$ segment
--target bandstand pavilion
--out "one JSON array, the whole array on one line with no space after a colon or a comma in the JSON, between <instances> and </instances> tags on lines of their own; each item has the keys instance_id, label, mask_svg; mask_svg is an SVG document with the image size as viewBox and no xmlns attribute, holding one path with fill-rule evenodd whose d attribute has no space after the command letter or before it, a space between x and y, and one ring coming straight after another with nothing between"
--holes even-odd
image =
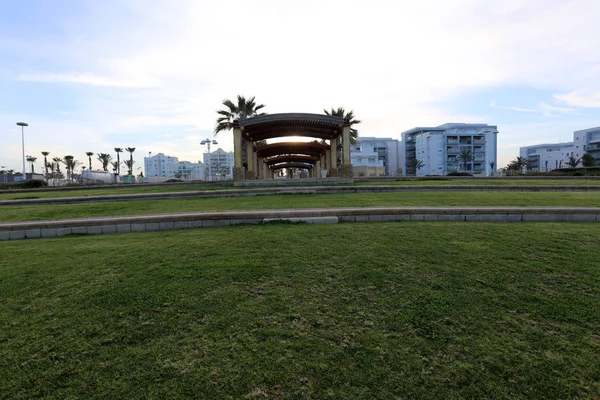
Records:
<instances>
[{"instance_id":1,"label":"bandstand pavilion","mask_svg":"<svg viewBox=\"0 0 600 400\"><path fill-rule=\"evenodd\" d=\"M297 168L308 169L310 178L321 178L321 171L326 171L327 177L335 177L352 178L352 166L350 160L350 126L340 117L319 114L297 113L282 113L256 116L234 121L233 133L234 137L234 181L240 181L254 179L270 179L274 177L274 171L284 168ZM252 144L257 141L295 136L319 139L315 142L279 142L258 146ZM338 171L338 148L341 140L341 166ZM247 153L246 163L243 163L243 150L245 142Z\"/></svg>"}]
</instances>

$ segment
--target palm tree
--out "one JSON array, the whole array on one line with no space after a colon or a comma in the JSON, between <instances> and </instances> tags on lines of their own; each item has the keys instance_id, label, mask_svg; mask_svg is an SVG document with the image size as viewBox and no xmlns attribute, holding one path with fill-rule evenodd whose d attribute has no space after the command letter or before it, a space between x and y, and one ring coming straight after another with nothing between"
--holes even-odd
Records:
<instances>
[{"instance_id":1,"label":"palm tree","mask_svg":"<svg viewBox=\"0 0 600 400\"><path fill-rule=\"evenodd\" d=\"M356 119L352 111L346 112L343 107L339 107L336 109L332 108L331 111L323 110L326 115L335 116L344 118L345 123L349 124L350 128L350 144L356 144L359 135L357 129L353 128L353 125L359 124L362 122Z\"/></svg>"},{"instance_id":2,"label":"palm tree","mask_svg":"<svg viewBox=\"0 0 600 400\"><path fill-rule=\"evenodd\" d=\"M248 99L239 95L237 97L237 105L230 100L226 99L221 103L228 109L221 110L217 110L217 113L221 116L216 120L217 124L214 131L214 135L216 135L220 132L226 130L231 130L233 127L233 121L236 120L258 115L264 115L267 113L259 113L259 111L266 106L263 104L257 105L254 96Z\"/></svg>"},{"instance_id":3,"label":"palm tree","mask_svg":"<svg viewBox=\"0 0 600 400\"><path fill-rule=\"evenodd\" d=\"M53 160L55 162L56 170L56 174L60 175L61 174L60 167L60 163L64 162L63 161L63 159L59 157L54 157Z\"/></svg>"},{"instance_id":4,"label":"palm tree","mask_svg":"<svg viewBox=\"0 0 600 400\"><path fill-rule=\"evenodd\" d=\"M45 176L46 179L48 179L48 166L47 157L50 153L47 151L42 151L41 153L44 157Z\"/></svg>"},{"instance_id":5,"label":"palm tree","mask_svg":"<svg viewBox=\"0 0 600 400\"><path fill-rule=\"evenodd\" d=\"M132 175L133 167L133 163L134 165L135 161L131 159L127 160L125 160L124 163L127 166L128 170L128 174L131 175Z\"/></svg>"},{"instance_id":6,"label":"palm tree","mask_svg":"<svg viewBox=\"0 0 600 400\"><path fill-rule=\"evenodd\" d=\"M68 156L64 156L64 161L63 161L67 170L67 179L72 181L73 179L73 175L75 168L81 164L79 161L75 160L73 156L71 155L66 155Z\"/></svg>"},{"instance_id":7,"label":"palm tree","mask_svg":"<svg viewBox=\"0 0 600 400\"><path fill-rule=\"evenodd\" d=\"M112 157L110 154L106 153L101 153L97 154L97 160L101 162L103 170L106 171L108 171L108 166L112 159Z\"/></svg>"},{"instance_id":8,"label":"palm tree","mask_svg":"<svg viewBox=\"0 0 600 400\"><path fill-rule=\"evenodd\" d=\"M473 154L471 149L470 148L466 148L466 149L461 150L458 157L463 163L464 168L463 171L467 171L467 163L473 160Z\"/></svg>"},{"instance_id":9,"label":"palm tree","mask_svg":"<svg viewBox=\"0 0 600 400\"><path fill-rule=\"evenodd\" d=\"M133 170L133 165L134 163L132 155L136 148L132 147L128 147L124 149L130 153L130 157L129 164L127 163L125 163L128 168L129 168L128 175L130 175L131 177Z\"/></svg>"},{"instance_id":10,"label":"palm tree","mask_svg":"<svg viewBox=\"0 0 600 400\"><path fill-rule=\"evenodd\" d=\"M112 161L110 164L114 173L117 174L119 169L120 165L118 162Z\"/></svg>"},{"instance_id":11,"label":"palm tree","mask_svg":"<svg viewBox=\"0 0 600 400\"><path fill-rule=\"evenodd\" d=\"M95 154L92 152L86 152L87 157L88 155L89 167L90 172L92 170L92 166L91 157Z\"/></svg>"},{"instance_id":12,"label":"palm tree","mask_svg":"<svg viewBox=\"0 0 600 400\"><path fill-rule=\"evenodd\" d=\"M586 153L586 154L583 155L581 161L583 166L586 167L591 167L596 165L596 158L591 155Z\"/></svg>"},{"instance_id":13,"label":"palm tree","mask_svg":"<svg viewBox=\"0 0 600 400\"><path fill-rule=\"evenodd\" d=\"M489 162L490 169L491 171L490 175L493 176L494 174L494 169L496 165L496 163L492 161L493 162Z\"/></svg>"},{"instance_id":14,"label":"palm tree","mask_svg":"<svg viewBox=\"0 0 600 400\"><path fill-rule=\"evenodd\" d=\"M114 149L117 154L117 174L120 174L120 163L121 165L120 158L120 153L124 151L122 150L124 149L116 147Z\"/></svg>"},{"instance_id":15,"label":"palm tree","mask_svg":"<svg viewBox=\"0 0 600 400\"><path fill-rule=\"evenodd\" d=\"M53 163L47 163L46 166L46 170L47 178L51 177L53 180L55 177L55 163L51 162ZM52 173L48 174L48 168L50 168L51 172Z\"/></svg>"},{"instance_id":16,"label":"palm tree","mask_svg":"<svg viewBox=\"0 0 600 400\"><path fill-rule=\"evenodd\" d=\"M30 163L31 165L31 173L33 176L34 172L34 164L37 159L37 157L28 155L26 157L26 161Z\"/></svg>"},{"instance_id":17,"label":"palm tree","mask_svg":"<svg viewBox=\"0 0 600 400\"><path fill-rule=\"evenodd\" d=\"M415 174L416 176L416 171L420 170L424 165L423 161L415 158L416 159L410 159L408 163L409 167L413 168L415 170Z\"/></svg>"},{"instance_id":18,"label":"palm tree","mask_svg":"<svg viewBox=\"0 0 600 400\"><path fill-rule=\"evenodd\" d=\"M523 157L518 156L507 165L506 169L509 171L515 171L520 173L527 165L527 160Z\"/></svg>"},{"instance_id":19,"label":"palm tree","mask_svg":"<svg viewBox=\"0 0 600 400\"><path fill-rule=\"evenodd\" d=\"M567 165L572 168L576 168L579 163L580 163L581 159L578 159L571 155L570 157L569 155L569 161L568 159Z\"/></svg>"}]
</instances>

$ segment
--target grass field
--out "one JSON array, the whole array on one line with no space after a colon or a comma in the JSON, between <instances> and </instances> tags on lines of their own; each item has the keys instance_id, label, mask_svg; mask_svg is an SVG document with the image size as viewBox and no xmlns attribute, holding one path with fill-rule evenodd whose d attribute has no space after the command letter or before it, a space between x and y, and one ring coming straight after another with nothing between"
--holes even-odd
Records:
<instances>
[{"instance_id":1,"label":"grass field","mask_svg":"<svg viewBox=\"0 0 600 400\"><path fill-rule=\"evenodd\" d=\"M91 196L126 194L141 193L158 193L181 192L191 191L214 190L219 190L234 189L233 186L182 185L167 185L155 187L138 187L131 185L112 188L100 189L59 190L55 190L39 191L33 190L25 192L11 193L0 193L0 200L39 198L55 198L68 197Z\"/></svg>"},{"instance_id":2,"label":"grass field","mask_svg":"<svg viewBox=\"0 0 600 400\"><path fill-rule=\"evenodd\" d=\"M107 399L187 398L450 399L475 398L514 399L597 399L600 395L600 234L595 224L378 223L372 224L246 226L153 233L0 242L0 397L8 399L51 398Z\"/></svg>"},{"instance_id":3,"label":"grass field","mask_svg":"<svg viewBox=\"0 0 600 400\"><path fill-rule=\"evenodd\" d=\"M212 190L243 189L245 187L223 186L191 185L177 185L171 184L157 187L137 187L134 185L102 189L68 190L37 191L33 190L25 192L15 193L0 193L0 200L35 198L50 198L63 197L108 195L134 193L152 193ZM475 179L431 180L426 179L412 180L401 180L403 179L384 181L358 182L354 185L366 186L364 185L436 185L445 186L449 185L470 186L489 186L493 185L506 186L561 186L600 185L600 179L565 179L561 180L541 179L534 180L530 179L486 179L479 178Z\"/></svg>"},{"instance_id":4,"label":"grass field","mask_svg":"<svg viewBox=\"0 0 600 400\"><path fill-rule=\"evenodd\" d=\"M72 218L182 212L269 209L338 207L391 206L581 206L600 207L600 194L593 192L420 192L409 193L361 193L306 195L276 195L228 198L149 200L80 204L25 206L0 206L0 222L11 222L27 220L54 220Z\"/></svg>"},{"instance_id":5,"label":"grass field","mask_svg":"<svg viewBox=\"0 0 600 400\"><path fill-rule=\"evenodd\" d=\"M455 179L420 179L404 180L400 178L398 180L366 182L357 182L356 185L430 185L453 186L457 185L462 186L565 186L600 185L600 179L510 179L487 179L481 178L461 180Z\"/></svg>"}]
</instances>

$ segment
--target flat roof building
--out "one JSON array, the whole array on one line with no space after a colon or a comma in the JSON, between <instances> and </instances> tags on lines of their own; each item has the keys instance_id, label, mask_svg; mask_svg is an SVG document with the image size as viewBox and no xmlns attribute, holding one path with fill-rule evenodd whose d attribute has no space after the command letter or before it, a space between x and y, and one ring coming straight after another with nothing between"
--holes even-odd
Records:
<instances>
[{"instance_id":1,"label":"flat roof building","mask_svg":"<svg viewBox=\"0 0 600 400\"><path fill-rule=\"evenodd\" d=\"M465 172L475 175L489 176L493 174L497 167L497 126L484 124L448 123L435 127L417 127L402 133L402 143L400 157L403 161L403 174L408 175L424 176L429 175L446 175L452 172Z\"/></svg>"}]
</instances>

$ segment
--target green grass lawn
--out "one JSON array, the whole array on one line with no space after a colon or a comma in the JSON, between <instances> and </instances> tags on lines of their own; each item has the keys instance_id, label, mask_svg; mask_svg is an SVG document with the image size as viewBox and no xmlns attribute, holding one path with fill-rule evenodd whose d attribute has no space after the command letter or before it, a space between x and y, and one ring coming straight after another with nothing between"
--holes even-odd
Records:
<instances>
[{"instance_id":1,"label":"green grass lawn","mask_svg":"<svg viewBox=\"0 0 600 400\"><path fill-rule=\"evenodd\" d=\"M25 206L0 206L0 222L10 222L28 220L52 220L73 218L182 212L266 209L341 207L388 206L567 206L581 206L600 207L600 194L592 192L416 192L408 193L364 193L301 195L276 195L230 198L147 200L103 203Z\"/></svg>"},{"instance_id":2,"label":"green grass lawn","mask_svg":"<svg viewBox=\"0 0 600 400\"><path fill-rule=\"evenodd\" d=\"M404 180L400 178L397 180L366 182L357 182L356 185L419 185L466 186L531 186L565 186L600 185L600 179L517 179L486 179L482 178L468 179L418 179Z\"/></svg>"},{"instance_id":3,"label":"green grass lawn","mask_svg":"<svg viewBox=\"0 0 600 400\"><path fill-rule=\"evenodd\" d=\"M442 399L487 398L501 399L596 398L600 395L600 234L595 224L378 223L372 224L242 226L197 230L0 242L0 397L8 399L51 398L108 399L187 398Z\"/></svg>"},{"instance_id":4,"label":"green grass lawn","mask_svg":"<svg viewBox=\"0 0 600 400\"><path fill-rule=\"evenodd\" d=\"M138 187L134 185L103 189L65 190L37 191L33 189L27 192L15 193L0 193L0 200L35 198L47 198L125 194L132 193L155 193L212 190L219 190L236 189L241 190L251 188L249 187L195 185L177 185L172 184L156 187ZM444 186L451 185L469 186L474 185L478 186L482 185L521 186L525 185L534 186L559 186L600 185L600 179L583 179L545 180L539 179L535 180L527 179L485 179L481 178L473 179L436 180L436 179L403 180L399 178L398 180L363 182L358 182L354 185L366 186L373 185L440 185Z\"/></svg>"},{"instance_id":5,"label":"green grass lawn","mask_svg":"<svg viewBox=\"0 0 600 400\"><path fill-rule=\"evenodd\" d=\"M112 188L102 189L56 190L38 191L32 189L31 191L15 193L0 193L0 200L20 199L41 198L52 198L107 195L126 194L149 193L182 192L191 191L214 190L219 190L234 189L233 186L182 185L169 185L154 187L138 187L132 185Z\"/></svg>"}]
</instances>

